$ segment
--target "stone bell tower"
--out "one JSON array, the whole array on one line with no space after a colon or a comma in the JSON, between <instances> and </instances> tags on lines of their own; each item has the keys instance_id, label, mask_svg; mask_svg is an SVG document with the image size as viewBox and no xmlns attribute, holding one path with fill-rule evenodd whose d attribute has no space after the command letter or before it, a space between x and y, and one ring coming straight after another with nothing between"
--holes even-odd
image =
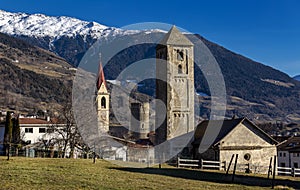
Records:
<instances>
[{"instance_id":1,"label":"stone bell tower","mask_svg":"<svg viewBox=\"0 0 300 190\"><path fill-rule=\"evenodd\" d=\"M96 86L97 84L97 94L96 101L97 107L98 123L98 127L102 130L100 131L108 132L109 130L109 97L110 95L107 89L107 85L105 79L104 73L101 62L100 62L99 66L99 70L97 80Z\"/></svg>"},{"instance_id":2,"label":"stone bell tower","mask_svg":"<svg viewBox=\"0 0 300 190\"><path fill-rule=\"evenodd\" d=\"M173 26L156 47L156 89L156 98L162 101L166 107L166 114L161 114L162 110L160 106L156 106L156 144L159 144L165 141L185 134L194 130L194 44L174 26Z\"/></svg>"}]
</instances>

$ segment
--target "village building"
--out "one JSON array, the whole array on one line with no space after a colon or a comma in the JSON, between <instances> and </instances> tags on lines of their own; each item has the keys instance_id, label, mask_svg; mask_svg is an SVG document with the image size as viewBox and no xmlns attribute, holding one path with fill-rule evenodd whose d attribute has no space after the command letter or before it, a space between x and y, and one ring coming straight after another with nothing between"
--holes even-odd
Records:
<instances>
[{"instance_id":1,"label":"village building","mask_svg":"<svg viewBox=\"0 0 300 190\"><path fill-rule=\"evenodd\" d=\"M222 162L225 166L227 168L230 162L232 155L238 154L238 170L245 172L246 171L256 173L267 173L270 161L277 153L276 146L277 142L271 137L253 123L246 118L233 119L226 120L206 120L201 122L196 128L194 136L194 141L192 142L193 150L193 156L195 159L212 160ZM220 130L215 132L216 126L220 126ZM200 151L202 147L207 147L209 149Z\"/></svg>"},{"instance_id":2,"label":"village building","mask_svg":"<svg viewBox=\"0 0 300 190\"><path fill-rule=\"evenodd\" d=\"M300 136L293 136L277 145L278 152L277 157L278 155L278 166L281 167L300 168Z\"/></svg>"},{"instance_id":3,"label":"village building","mask_svg":"<svg viewBox=\"0 0 300 190\"><path fill-rule=\"evenodd\" d=\"M34 144L38 142L41 142L43 139L46 140L45 137L48 129L52 124L53 126L53 122L50 121L50 116L45 119L43 119L35 117L24 117L20 116L19 119L20 130L21 140L23 141L27 144ZM3 144L4 141L5 125L5 123L4 122L0 124L0 140ZM3 147L4 146L0 147L2 149Z\"/></svg>"},{"instance_id":4,"label":"village building","mask_svg":"<svg viewBox=\"0 0 300 190\"><path fill-rule=\"evenodd\" d=\"M61 148L63 146L62 135L63 129L65 128L66 124L62 122L59 122L57 118L43 117L43 118L35 116L25 117L27 116L14 116L19 118L20 134L20 139L26 146L23 147L23 156L31 157L42 156L37 154L39 152L44 152L47 148L57 152L62 151ZM5 154L3 148L5 127L5 123L0 123L0 149L3 155ZM81 154L80 151L75 148L74 155L72 155L76 158ZM69 156L70 150L68 145L66 155ZM61 134L57 132L53 129L60 130Z\"/></svg>"}]
</instances>

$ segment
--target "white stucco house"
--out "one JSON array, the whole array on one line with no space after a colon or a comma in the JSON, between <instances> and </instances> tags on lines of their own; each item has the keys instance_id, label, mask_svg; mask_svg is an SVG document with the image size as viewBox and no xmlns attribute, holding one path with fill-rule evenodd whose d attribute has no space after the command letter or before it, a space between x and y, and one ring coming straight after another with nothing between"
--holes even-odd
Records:
<instances>
[{"instance_id":1,"label":"white stucco house","mask_svg":"<svg viewBox=\"0 0 300 190\"><path fill-rule=\"evenodd\" d=\"M277 146L278 152L278 166L281 167L300 168L300 136L294 136L282 142Z\"/></svg>"},{"instance_id":2,"label":"white stucco house","mask_svg":"<svg viewBox=\"0 0 300 190\"><path fill-rule=\"evenodd\" d=\"M63 130L66 124L59 122L56 118L51 119L48 117L44 118L30 117L24 117L20 116L19 118L20 132L21 140L28 144L23 148L28 149L45 149L46 143L49 149L50 144L52 149L57 150L61 149L63 142L60 142L62 138ZM3 150L3 146L5 129L5 122L0 124L0 150ZM75 149L74 156L75 158L79 156L79 153L77 149ZM67 147L66 155L69 156L70 149ZM53 131L55 125L55 129L60 129L60 133Z\"/></svg>"}]
</instances>

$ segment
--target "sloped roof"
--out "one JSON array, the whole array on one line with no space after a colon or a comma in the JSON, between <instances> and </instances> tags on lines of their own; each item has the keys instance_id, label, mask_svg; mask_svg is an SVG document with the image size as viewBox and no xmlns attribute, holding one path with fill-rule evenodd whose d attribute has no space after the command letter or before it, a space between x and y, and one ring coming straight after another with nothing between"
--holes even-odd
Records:
<instances>
[{"instance_id":1,"label":"sloped roof","mask_svg":"<svg viewBox=\"0 0 300 190\"><path fill-rule=\"evenodd\" d=\"M107 89L107 87L106 82L103 69L101 61L100 60L98 72L97 81L96 86L97 84L97 89L99 90L102 84L103 83Z\"/></svg>"},{"instance_id":2,"label":"sloped roof","mask_svg":"<svg viewBox=\"0 0 300 190\"><path fill-rule=\"evenodd\" d=\"M193 142L196 144L200 144L201 141L204 136L207 129L209 123L213 126L217 126L222 125L219 133L213 143L214 144L215 144L225 137L228 133L240 123L242 122L243 118L238 118L240 119L222 120L205 120L200 123L196 128L194 136L195 141Z\"/></svg>"},{"instance_id":3,"label":"sloped roof","mask_svg":"<svg viewBox=\"0 0 300 190\"><path fill-rule=\"evenodd\" d=\"M31 118L19 118L19 123L22 124L51 124L51 122L43 119Z\"/></svg>"},{"instance_id":4,"label":"sloped roof","mask_svg":"<svg viewBox=\"0 0 300 190\"><path fill-rule=\"evenodd\" d=\"M184 35L174 26L169 30L169 31L159 43L159 44L166 45L176 45L189 46L193 46L193 43Z\"/></svg>"},{"instance_id":5,"label":"sloped roof","mask_svg":"<svg viewBox=\"0 0 300 190\"><path fill-rule=\"evenodd\" d=\"M197 127L195 131L194 138L195 139L193 143L194 144L200 144L204 136L207 129L209 122L211 126L217 126L222 125L220 130L217 136L213 142L212 145L216 145L217 144L228 134L236 127L241 123L245 122L249 122L253 128L257 129L260 133L271 141L277 144L278 142L271 137L261 129L258 127L248 119L246 118L237 118L239 119L221 120L205 120L200 123Z\"/></svg>"},{"instance_id":6,"label":"sloped roof","mask_svg":"<svg viewBox=\"0 0 300 190\"><path fill-rule=\"evenodd\" d=\"M59 119L53 118L49 121L45 120L46 119L30 118L19 118L19 121L20 125L24 124L28 125L33 124L48 124L59 123L58 120Z\"/></svg>"},{"instance_id":7,"label":"sloped roof","mask_svg":"<svg viewBox=\"0 0 300 190\"><path fill-rule=\"evenodd\" d=\"M278 150L286 151L295 152L300 152L300 136L293 136L279 144L278 145Z\"/></svg>"}]
</instances>

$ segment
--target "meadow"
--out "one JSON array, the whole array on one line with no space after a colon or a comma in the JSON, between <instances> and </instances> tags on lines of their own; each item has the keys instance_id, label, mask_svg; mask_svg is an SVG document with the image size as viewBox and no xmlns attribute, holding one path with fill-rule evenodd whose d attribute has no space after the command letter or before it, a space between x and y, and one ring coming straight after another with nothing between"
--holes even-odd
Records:
<instances>
[{"instance_id":1,"label":"meadow","mask_svg":"<svg viewBox=\"0 0 300 190\"><path fill-rule=\"evenodd\" d=\"M199 190L203 189L207 190L214 189L240 189L271 189L271 180L265 178L266 176L250 174L251 175L239 174L235 177L235 182L231 184L231 175L226 175L221 171L207 171L178 168L166 165L162 165L161 170L157 166L150 168L130 168L122 167L104 160L98 160L94 164L92 160L84 159L58 159L36 158L20 158L14 157L8 162L5 157L0 157L0 189L106 189L127 189L131 190L140 189L170 189L175 190L192 189ZM300 178L278 177L275 188L278 189L296 189L300 188Z\"/></svg>"}]
</instances>

